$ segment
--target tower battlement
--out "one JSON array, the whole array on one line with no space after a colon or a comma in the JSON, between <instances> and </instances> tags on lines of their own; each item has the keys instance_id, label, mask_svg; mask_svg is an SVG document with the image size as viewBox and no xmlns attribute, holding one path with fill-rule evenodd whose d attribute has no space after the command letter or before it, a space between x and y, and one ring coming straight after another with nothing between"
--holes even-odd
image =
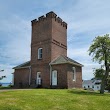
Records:
<instances>
[{"instance_id":1,"label":"tower battlement","mask_svg":"<svg viewBox=\"0 0 110 110\"><path fill-rule=\"evenodd\" d=\"M31 21L32 25L34 25L34 24L42 22L49 19L53 19L57 22L61 24L61 25L67 29L67 23L65 22L52 11L48 13L47 13L45 17L44 15L39 17L37 18L39 19L35 19Z\"/></svg>"}]
</instances>

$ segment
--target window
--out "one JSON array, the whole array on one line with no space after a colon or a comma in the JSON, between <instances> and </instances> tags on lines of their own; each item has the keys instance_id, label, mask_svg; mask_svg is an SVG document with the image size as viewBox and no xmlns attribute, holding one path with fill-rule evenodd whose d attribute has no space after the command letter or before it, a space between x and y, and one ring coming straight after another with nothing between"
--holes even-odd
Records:
<instances>
[{"instance_id":1,"label":"window","mask_svg":"<svg viewBox=\"0 0 110 110\"><path fill-rule=\"evenodd\" d=\"M77 80L76 79L76 71L75 67L72 67L73 77L73 81Z\"/></svg>"},{"instance_id":2,"label":"window","mask_svg":"<svg viewBox=\"0 0 110 110\"><path fill-rule=\"evenodd\" d=\"M89 88L90 88L89 84L88 87Z\"/></svg>"},{"instance_id":3,"label":"window","mask_svg":"<svg viewBox=\"0 0 110 110\"><path fill-rule=\"evenodd\" d=\"M93 84L92 87L93 88L94 88Z\"/></svg>"},{"instance_id":4,"label":"window","mask_svg":"<svg viewBox=\"0 0 110 110\"><path fill-rule=\"evenodd\" d=\"M42 48L39 48L38 51L38 59L42 59Z\"/></svg>"}]
</instances>

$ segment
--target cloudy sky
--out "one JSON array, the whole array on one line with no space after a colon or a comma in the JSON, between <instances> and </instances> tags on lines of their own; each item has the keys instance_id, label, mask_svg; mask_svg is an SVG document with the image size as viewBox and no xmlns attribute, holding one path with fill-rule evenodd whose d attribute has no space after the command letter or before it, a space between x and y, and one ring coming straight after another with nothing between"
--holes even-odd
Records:
<instances>
[{"instance_id":1,"label":"cloudy sky","mask_svg":"<svg viewBox=\"0 0 110 110\"><path fill-rule=\"evenodd\" d=\"M66 22L68 23L68 56L73 59L83 64L84 65L83 70L83 79L91 79L93 76L93 68L98 68L101 66L96 63L92 62L92 57L88 55L87 51L94 38L99 35L109 34L110 32L110 0L67 0L15 0L0 0L0 69L4 69L5 71L4 72L0 72L0 76L4 75L8 76L1 82L11 82L12 77L11 73L13 73L12 67L13 67L26 61L30 60L30 54L31 32L31 20L32 20L46 14L47 12L52 11L53 11L59 16Z\"/></svg>"}]
</instances>

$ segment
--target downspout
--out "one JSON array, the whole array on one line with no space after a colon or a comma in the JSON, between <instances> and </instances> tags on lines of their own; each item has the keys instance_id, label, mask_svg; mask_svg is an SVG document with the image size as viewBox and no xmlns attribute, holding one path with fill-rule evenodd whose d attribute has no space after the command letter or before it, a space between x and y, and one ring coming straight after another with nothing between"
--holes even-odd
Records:
<instances>
[{"instance_id":1,"label":"downspout","mask_svg":"<svg viewBox=\"0 0 110 110\"><path fill-rule=\"evenodd\" d=\"M14 73L12 73L12 86L14 86Z\"/></svg>"},{"instance_id":2,"label":"downspout","mask_svg":"<svg viewBox=\"0 0 110 110\"><path fill-rule=\"evenodd\" d=\"M29 86L30 88L31 80L31 65L29 68Z\"/></svg>"},{"instance_id":3,"label":"downspout","mask_svg":"<svg viewBox=\"0 0 110 110\"><path fill-rule=\"evenodd\" d=\"M52 68L51 64L49 62L50 70L50 87L51 85L51 81L53 80L51 80Z\"/></svg>"}]
</instances>

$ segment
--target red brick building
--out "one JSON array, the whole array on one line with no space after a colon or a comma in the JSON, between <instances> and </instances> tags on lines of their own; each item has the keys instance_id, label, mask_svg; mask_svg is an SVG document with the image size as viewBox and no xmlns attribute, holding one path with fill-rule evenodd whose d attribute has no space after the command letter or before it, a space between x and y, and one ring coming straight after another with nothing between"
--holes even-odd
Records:
<instances>
[{"instance_id":1,"label":"red brick building","mask_svg":"<svg viewBox=\"0 0 110 110\"><path fill-rule=\"evenodd\" d=\"M14 76L14 86L17 87L34 87L53 88L71 88L75 87L80 88L82 87L82 64L79 63L67 57L67 23L65 22L53 12L50 12L45 15L47 16L42 16L37 19L31 21L32 26L32 30L31 49L31 61L29 61L13 68L15 69Z\"/></svg>"}]
</instances>

